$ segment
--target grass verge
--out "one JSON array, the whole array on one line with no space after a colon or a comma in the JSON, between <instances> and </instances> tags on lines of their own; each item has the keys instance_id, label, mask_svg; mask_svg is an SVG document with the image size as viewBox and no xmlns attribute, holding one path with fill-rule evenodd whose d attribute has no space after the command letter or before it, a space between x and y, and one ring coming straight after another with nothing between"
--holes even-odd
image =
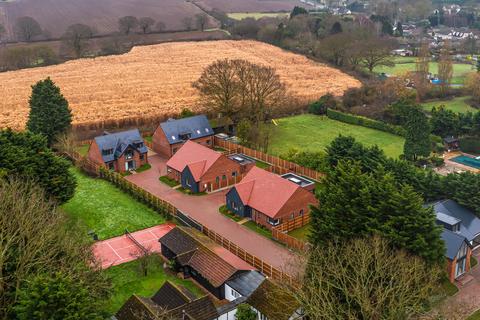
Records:
<instances>
[{"instance_id":1,"label":"grass verge","mask_svg":"<svg viewBox=\"0 0 480 320\"><path fill-rule=\"evenodd\" d=\"M268 163L258 160L255 159L255 163L256 167L260 168L261 169L266 169L271 166Z\"/></svg>"},{"instance_id":2,"label":"grass verge","mask_svg":"<svg viewBox=\"0 0 480 320\"><path fill-rule=\"evenodd\" d=\"M161 182L173 188L174 187L179 185L179 182L173 179L172 179L167 176L161 176L159 179Z\"/></svg>"},{"instance_id":3,"label":"grass verge","mask_svg":"<svg viewBox=\"0 0 480 320\"><path fill-rule=\"evenodd\" d=\"M135 170L138 174L139 173L149 170L151 167L151 165L147 163L148 164L145 164L141 166Z\"/></svg>"},{"instance_id":4,"label":"grass verge","mask_svg":"<svg viewBox=\"0 0 480 320\"><path fill-rule=\"evenodd\" d=\"M243 218L235 214L228 209L226 205L221 205L223 206L219 207L219 212L223 215L237 222L241 221Z\"/></svg>"},{"instance_id":5,"label":"grass verge","mask_svg":"<svg viewBox=\"0 0 480 320\"><path fill-rule=\"evenodd\" d=\"M142 274L139 261L133 261L121 265L110 267L103 272L111 279L113 288L112 292L112 296L107 305L109 311L113 314L118 311L123 304L129 299L131 295L136 294L143 297L150 297L158 291L165 281L170 281L177 285L182 285L195 295L199 297L203 295L201 289L196 286L192 281L180 279L173 274L163 269L163 261L158 257L149 264L147 277Z\"/></svg>"},{"instance_id":6,"label":"grass verge","mask_svg":"<svg viewBox=\"0 0 480 320\"><path fill-rule=\"evenodd\" d=\"M96 232L100 239L106 239L123 234L126 228L132 232L160 224L165 223L165 218L158 213L117 188L112 184L102 179L89 177L76 168L71 169L77 180L78 185L73 198L61 207L70 216L81 221L86 225L88 229Z\"/></svg>"},{"instance_id":7,"label":"grass verge","mask_svg":"<svg viewBox=\"0 0 480 320\"><path fill-rule=\"evenodd\" d=\"M243 225L253 231L261 235L270 239L272 239L272 234L269 230L258 225L253 221L249 221L243 224Z\"/></svg>"}]
</instances>

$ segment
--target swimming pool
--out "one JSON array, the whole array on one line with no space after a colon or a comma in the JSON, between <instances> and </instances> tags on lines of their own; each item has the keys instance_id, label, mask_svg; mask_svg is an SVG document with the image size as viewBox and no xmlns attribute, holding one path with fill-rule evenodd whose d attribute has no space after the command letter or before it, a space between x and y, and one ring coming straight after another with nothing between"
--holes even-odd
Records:
<instances>
[{"instance_id":1,"label":"swimming pool","mask_svg":"<svg viewBox=\"0 0 480 320\"><path fill-rule=\"evenodd\" d=\"M480 160L466 156L465 156L461 155L463 156L458 156L449 160L465 165L475 168L480 169Z\"/></svg>"}]
</instances>

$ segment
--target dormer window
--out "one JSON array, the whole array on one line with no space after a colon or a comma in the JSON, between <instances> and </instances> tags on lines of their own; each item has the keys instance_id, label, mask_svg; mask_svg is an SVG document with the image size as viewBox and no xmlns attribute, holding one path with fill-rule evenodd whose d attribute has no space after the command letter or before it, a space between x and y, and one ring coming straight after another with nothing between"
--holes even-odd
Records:
<instances>
[{"instance_id":1,"label":"dormer window","mask_svg":"<svg viewBox=\"0 0 480 320\"><path fill-rule=\"evenodd\" d=\"M107 156L113 154L113 149L103 149L102 152L102 156Z\"/></svg>"},{"instance_id":2,"label":"dormer window","mask_svg":"<svg viewBox=\"0 0 480 320\"><path fill-rule=\"evenodd\" d=\"M458 223L454 225L452 225L452 231L454 232L458 232L456 233L460 232L460 224Z\"/></svg>"},{"instance_id":3,"label":"dormer window","mask_svg":"<svg viewBox=\"0 0 480 320\"><path fill-rule=\"evenodd\" d=\"M191 133L185 133L183 134L179 134L179 138L182 140L189 140L191 137Z\"/></svg>"},{"instance_id":4,"label":"dormer window","mask_svg":"<svg viewBox=\"0 0 480 320\"><path fill-rule=\"evenodd\" d=\"M138 143L134 146L137 148L142 148L144 144L142 143L144 142L139 142L141 143Z\"/></svg>"}]
</instances>

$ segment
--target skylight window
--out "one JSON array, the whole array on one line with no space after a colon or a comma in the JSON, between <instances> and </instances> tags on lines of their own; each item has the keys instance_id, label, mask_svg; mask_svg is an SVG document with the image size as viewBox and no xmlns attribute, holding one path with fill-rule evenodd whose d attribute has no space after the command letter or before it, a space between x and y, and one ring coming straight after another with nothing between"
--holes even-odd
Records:
<instances>
[{"instance_id":1,"label":"skylight window","mask_svg":"<svg viewBox=\"0 0 480 320\"><path fill-rule=\"evenodd\" d=\"M172 140L176 140L176 137L175 136L171 136Z\"/></svg>"},{"instance_id":2,"label":"skylight window","mask_svg":"<svg viewBox=\"0 0 480 320\"><path fill-rule=\"evenodd\" d=\"M197 134L200 134L202 132L200 130L196 130Z\"/></svg>"},{"instance_id":3,"label":"skylight window","mask_svg":"<svg viewBox=\"0 0 480 320\"><path fill-rule=\"evenodd\" d=\"M209 129L207 128L204 129L206 130L204 131L209 132Z\"/></svg>"}]
</instances>

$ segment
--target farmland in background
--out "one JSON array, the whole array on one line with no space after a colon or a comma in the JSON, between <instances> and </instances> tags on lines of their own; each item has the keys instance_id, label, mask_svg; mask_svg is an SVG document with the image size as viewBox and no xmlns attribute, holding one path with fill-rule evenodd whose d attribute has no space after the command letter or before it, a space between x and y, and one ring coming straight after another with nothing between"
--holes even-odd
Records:
<instances>
[{"instance_id":1,"label":"farmland in background","mask_svg":"<svg viewBox=\"0 0 480 320\"><path fill-rule=\"evenodd\" d=\"M298 0L194 0L195 3L202 8L209 11L215 8L228 13L241 12L281 12L279 11L289 12L296 6L300 6L308 8L312 8L313 7Z\"/></svg>"},{"instance_id":2,"label":"farmland in background","mask_svg":"<svg viewBox=\"0 0 480 320\"><path fill-rule=\"evenodd\" d=\"M57 39L64 33L68 26L77 23L82 23L95 28L100 35L107 34L118 31L118 19L123 16L150 17L165 24L167 30L185 30L183 19L194 16L203 12L202 10L190 2L175 0L85 0L80 1L66 0L17 0L13 1L0 1L0 22L6 26L8 38L13 39L13 30L16 19L23 16L29 16L37 20L42 28L49 34L49 38ZM218 27L218 22L211 20L208 27Z\"/></svg>"},{"instance_id":3,"label":"farmland in background","mask_svg":"<svg viewBox=\"0 0 480 320\"><path fill-rule=\"evenodd\" d=\"M340 96L348 87L358 87L362 84L354 78L338 70L313 61L301 55L294 54L264 43L253 41L206 41L202 42L179 42L132 48L131 52L123 55L74 60L60 65L0 73L0 96L5 98L0 100L0 127L24 128L28 115L28 100L31 93L31 85L49 76L57 83L68 100L74 116L74 123L91 124L141 117L155 117L174 114L187 107L197 111L202 111L196 106L197 94L191 83L198 79L204 68L219 58L244 59L257 63L274 67L287 86L291 94L305 101L312 101L329 92Z\"/></svg>"}]
</instances>

